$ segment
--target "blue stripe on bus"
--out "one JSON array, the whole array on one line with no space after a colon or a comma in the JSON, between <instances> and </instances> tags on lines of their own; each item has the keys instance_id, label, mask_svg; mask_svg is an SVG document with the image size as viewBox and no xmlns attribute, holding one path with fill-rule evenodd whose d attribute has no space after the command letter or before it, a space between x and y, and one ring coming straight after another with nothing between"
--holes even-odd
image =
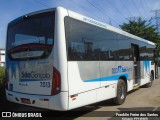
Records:
<instances>
[{"instance_id":1,"label":"blue stripe on bus","mask_svg":"<svg viewBox=\"0 0 160 120\"><path fill-rule=\"evenodd\" d=\"M107 81L116 81L120 78L118 77L125 76L128 81L128 74L120 74L118 75L110 76L99 78L86 80L83 82L94 82Z\"/></svg>"},{"instance_id":2,"label":"blue stripe on bus","mask_svg":"<svg viewBox=\"0 0 160 120\"><path fill-rule=\"evenodd\" d=\"M150 72L150 61L144 61L144 66L147 73L148 75Z\"/></svg>"},{"instance_id":3,"label":"blue stripe on bus","mask_svg":"<svg viewBox=\"0 0 160 120\"><path fill-rule=\"evenodd\" d=\"M119 77L124 76L125 76L128 81L128 74L126 73L127 74L122 74L111 76L110 76L99 78L91 79L83 81L86 82L94 82L107 81L115 81L119 79ZM33 79L21 79L20 82L26 82L39 81L43 81L45 80Z\"/></svg>"}]
</instances>

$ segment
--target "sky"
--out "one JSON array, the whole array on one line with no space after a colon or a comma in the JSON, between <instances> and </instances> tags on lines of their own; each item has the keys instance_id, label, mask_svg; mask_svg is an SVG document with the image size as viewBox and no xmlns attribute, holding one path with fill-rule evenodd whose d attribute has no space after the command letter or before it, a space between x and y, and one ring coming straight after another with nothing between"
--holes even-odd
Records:
<instances>
[{"instance_id":1,"label":"sky","mask_svg":"<svg viewBox=\"0 0 160 120\"><path fill-rule=\"evenodd\" d=\"M124 24L122 23L127 23L129 19L133 19L135 17L141 17L145 20L148 20L152 18L152 23L155 24L155 14L154 10L160 10L160 0L0 0L0 48L5 49L6 38L7 24L11 21L25 14L40 10L57 7L57 6L61 6L69 9L86 16L90 17L94 19L111 25L118 28L120 27L118 26Z\"/></svg>"}]
</instances>

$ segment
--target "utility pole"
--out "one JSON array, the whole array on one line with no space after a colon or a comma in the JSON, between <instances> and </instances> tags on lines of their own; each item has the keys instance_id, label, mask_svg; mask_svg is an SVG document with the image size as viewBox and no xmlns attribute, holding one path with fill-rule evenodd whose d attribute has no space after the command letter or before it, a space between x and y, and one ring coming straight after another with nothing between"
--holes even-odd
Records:
<instances>
[{"instance_id":1,"label":"utility pole","mask_svg":"<svg viewBox=\"0 0 160 120\"><path fill-rule=\"evenodd\" d=\"M158 10L154 10L150 11L155 13L155 17L152 18L156 20L156 26L158 34L160 31L159 32L160 28L159 30L160 26L160 9Z\"/></svg>"}]
</instances>

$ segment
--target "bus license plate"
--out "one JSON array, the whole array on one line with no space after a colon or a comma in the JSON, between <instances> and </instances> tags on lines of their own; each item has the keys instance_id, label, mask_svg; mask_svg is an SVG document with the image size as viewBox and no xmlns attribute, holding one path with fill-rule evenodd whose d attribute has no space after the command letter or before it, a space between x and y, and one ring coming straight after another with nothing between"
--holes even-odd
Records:
<instances>
[{"instance_id":1,"label":"bus license plate","mask_svg":"<svg viewBox=\"0 0 160 120\"><path fill-rule=\"evenodd\" d=\"M25 98L21 98L21 102L27 104L31 104L30 99Z\"/></svg>"}]
</instances>

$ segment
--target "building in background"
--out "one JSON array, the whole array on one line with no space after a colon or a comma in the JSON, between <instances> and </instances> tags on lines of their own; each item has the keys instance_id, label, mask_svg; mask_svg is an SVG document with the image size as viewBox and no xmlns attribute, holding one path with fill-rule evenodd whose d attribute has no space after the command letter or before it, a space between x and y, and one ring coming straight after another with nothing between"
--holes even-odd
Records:
<instances>
[{"instance_id":1,"label":"building in background","mask_svg":"<svg viewBox=\"0 0 160 120\"><path fill-rule=\"evenodd\" d=\"M5 65L5 50L4 49L0 49L0 66L4 67Z\"/></svg>"}]
</instances>

